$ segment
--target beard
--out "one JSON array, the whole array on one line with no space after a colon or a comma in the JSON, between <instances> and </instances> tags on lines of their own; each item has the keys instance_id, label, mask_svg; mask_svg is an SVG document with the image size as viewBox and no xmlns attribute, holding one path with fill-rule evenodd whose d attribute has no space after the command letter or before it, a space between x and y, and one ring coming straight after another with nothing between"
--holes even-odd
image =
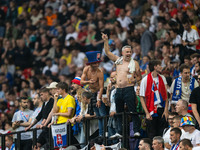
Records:
<instances>
[{"instance_id":1,"label":"beard","mask_svg":"<svg viewBox=\"0 0 200 150\"><path fill-rule=\"evenodd\" d=\"M29 107L27 106L22 106L23 109L27 109Z\"/></svg>"},{"instance_id":2,"label":"beard","mask_svg":"<svg viewBox=\"0 0 200 150\"><path fill-rule=\"evenodd\" d=\"M70 87L70 90L69 90L72 95L76 95L76 89L72 87Z\"/></svg>"},{"instance_id":3,"label":"beard","mask_svg":"<svg viewBox=\"0 0 200 150\"><path fill-rule=\"evenodd\" d=\"M116 81L117 80L111 82L112 85L116 84Z\"/></svg>"}]
</instances>

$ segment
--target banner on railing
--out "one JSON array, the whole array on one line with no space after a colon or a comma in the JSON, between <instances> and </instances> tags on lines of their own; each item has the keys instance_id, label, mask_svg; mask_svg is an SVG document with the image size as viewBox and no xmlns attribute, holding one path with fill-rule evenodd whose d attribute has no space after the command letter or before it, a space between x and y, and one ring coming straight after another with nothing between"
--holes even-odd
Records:
<instances>
[{"instance_id":1,"label":"banner on railing","mask_svg":"<svg viewBox=\"0 0 200 150\"><path fill-rule=\"evenodd\" d=\"M65 124L54 124L56 125L51 125L52 134L54 142L54 147L62 147L67 145L67 125Z\"/></svg>"},{"instance_id":2,"label":"banner on railing","mask_svg":"<svg viewBox=\"0 0 200 150\"><path fill-rule=\"evenodd\" d=\"M114 145L106 146L104 147L106 148L110 148L114 150L119 150L121 147L121 142L115 144ZM95 146L96 150L101 150L102 149L101 145L95 143Z\"/></svg>"}]
</instances>

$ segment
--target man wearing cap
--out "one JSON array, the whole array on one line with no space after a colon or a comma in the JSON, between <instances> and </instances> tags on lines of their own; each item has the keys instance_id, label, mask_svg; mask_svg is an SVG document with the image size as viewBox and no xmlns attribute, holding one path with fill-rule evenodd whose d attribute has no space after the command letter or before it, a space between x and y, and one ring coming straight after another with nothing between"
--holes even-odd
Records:
<instances>
[{"instance_id":1,"label":"man wearing cap","mask_svg":"<svg viewBox=\"0 0 200 150\"><path fill-rule=\"evenodd\" d=\"M88 59L88 62L86 67L84 68L83 73L81 77L81 84L84 85L89 84L89 89L93 94L90 104L97 116L105 116L106 114L105 104L102 102L102 98L104 83L104 77L103 73L101 69L99 69L99 63L101 62L100 58L100 54L101 55L99 51L95 51L91 52L87 52L86 55ZM103 136L103 119L99 119L99 136Z\"/></svg>"},{"instance_id":2,"label":"man wearing cap","mask_svg":"<svg viewBox=\"0 0 200 150\"><path fill-rule=\"evenodd\" d=\"M180 101L179 99L175 107L176 112L180 115L184 117L187 116L191 117L194 124L196 124L196 121L193 116L189 113L188 112L188 102L184 100L180 99Z\"/></svg>"},{"instance_id":3,"label":"man wearing cap","mask_svg":"<svg viewBox=\"0 0 200 150\"><path fill-rule=\"evenodd\" d=\"M102 38L104 41L104 47L106 55L113 61L115 62L116 66L117 77L116 78L116 86L117 86L115 98L116 108L116 112L119 113L124 111L124 104L126 103L128 107L129 112L136 112L136 96L134 88L135 82L136 80L139 81L141 80L141 76L140 69L138 62L132 59L131 57L133 52L130 46L124 46L122 49L122 55L124 56L120 57L115 55L111 52L109 50L108 40L108 36L106 34L102 33ZM135 135L139 136L140 124L139 118L137 114L133 115L133 121L134 127L133 127ZM121 134L122 132L122 117L120 116L116 118L119 126L118 129L118 133Z\"/></svg>"},{"instance_id":4,"label":"man wearing cap","mask_svg":"<svg viewBox=\"0 0 200 150\"><path fill-rule=\"evenodd\" d=\"M81 99L82 93L84 90L82 87L82 85L80 83L81 78L80 77L76 77L71 81L72 85L71 85L73 89L72 89L71 93L72 93L75 99L76 104L76 108L75 115L73 118L69 120L71 123L74 123L75 119L74 121L75 118L74 117L76 117L80 114L81 108ZM78 126L76 123L73 127L74 132L79 132L75 129L78 129L75 127L79 127Z\"/></svg>"},{"instance_id":5,"label":"man wearing cap","mask_svg":"<svg viewBox=\"0 0 200 150\"><path fill-rule=\"evenodd\" d=\"M71 92L74 96L76 104L76 109L75 114L73 118L68 120L70 123L74 124L73 128L72 126L73 134L76 138L77 139L79 139L79 143L84 143L85 141L84 135L82 138L81 133L85 132L83 130L83 125L81 121L80 123L76 122L77 115L78 116L79 116L81 111L82 101L82 94L85 90L82 87L84 86L80 84L81 79L80 77L76 77L71 81L72 85L71 84L72 89ZM81 147L84 147L84 145L81 145Z\"/></svg>"},{"instance_id":6,"label":"man wearing cap","mask_svg":"<svg viewBox=\"0 0 200 150\"><path fill-rule=\"evenodd\" d=\"M185 138L191 140L191 142L194 147L199 146L200 146L200 131L196 129L194 123L192 122L192 118L187 116L185 118L184 116L181 120L181 124L180 125L186 133L185 132L184 137L181 138Z\"/></svg>"}]
</instances>

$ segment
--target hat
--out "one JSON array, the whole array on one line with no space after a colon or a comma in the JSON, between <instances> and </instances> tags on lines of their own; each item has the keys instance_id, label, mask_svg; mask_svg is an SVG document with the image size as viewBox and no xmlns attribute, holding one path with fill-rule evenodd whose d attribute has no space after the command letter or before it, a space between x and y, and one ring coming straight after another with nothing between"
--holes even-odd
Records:
<instances>
[{"instance_id":1,"label":"hat","mask_svg":"<svg viewBox=\"0 0 200 150\"><path fill-rule=\"evenodd\" d=\"M82 85L81 85L80 80L81 82L81 78L80 77L76 77L70 82L73 83L74 83L81 86L84 86Z\"/></svg>"},{"instance_id":2,"label":"hat","mask_svg":"<svg viewBox=\"0 0 200 150\"><path fill-rule=\"evenodd\" d=\"M100 51L89 51L91 52L86 52L86 55L88 59L88 61L87 65L92 64L90 63L94 63L101 62L101 55Z\"/></svg>"},{"instance_id":3,"label":"hat","mask_svg":"<svg viewBox=\"0 0 200 150\"><path fill-rule=\"evenodd\" d=\"M182 127L186 125L188 125L195 126L191 117L187 116L183 117L182 116L180 126Z\"/></svg>"},{"instance_id":4,"label":"hat","mask_svg":"<svg viewBox=\"0 0 200 150\"><path fill-rule=\"evenodd\" d=\"M55 82L53 82L48 86L45 88L49 89L56 88L56 85L59 83Z\"/></svg>"}]
</instances>

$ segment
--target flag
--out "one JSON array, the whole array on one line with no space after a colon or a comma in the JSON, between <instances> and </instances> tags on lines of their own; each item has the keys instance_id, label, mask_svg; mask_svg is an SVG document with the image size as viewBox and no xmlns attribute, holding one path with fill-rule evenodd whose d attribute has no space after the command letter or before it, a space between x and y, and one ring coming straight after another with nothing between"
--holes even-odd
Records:
<instances>
[{"instance_id":1,"label":"flag","mask_svg":"<svg viewBox=\"0 0 200 150\"><path fill-rule=\"evenodd\" d=\"M114 145L106 146L104 147L106 148L110 148L114 150L119 150L121 147L121 142L115 144ZM95 146L96 150L101 150L102 146L101 148L101 145L95 143Z\"/></svg>"},{"instance_id":2,"label":"flag","mask_svg":"<svg viewBox=\"0 0 200 150\"><path fill-rule=\"evenodd\" d=\"M51 125L52 135L54 143L54 147L62 147L67 145L67 126L64 122L64 124L59 124Z\"/></svg>"}]
</instances>

